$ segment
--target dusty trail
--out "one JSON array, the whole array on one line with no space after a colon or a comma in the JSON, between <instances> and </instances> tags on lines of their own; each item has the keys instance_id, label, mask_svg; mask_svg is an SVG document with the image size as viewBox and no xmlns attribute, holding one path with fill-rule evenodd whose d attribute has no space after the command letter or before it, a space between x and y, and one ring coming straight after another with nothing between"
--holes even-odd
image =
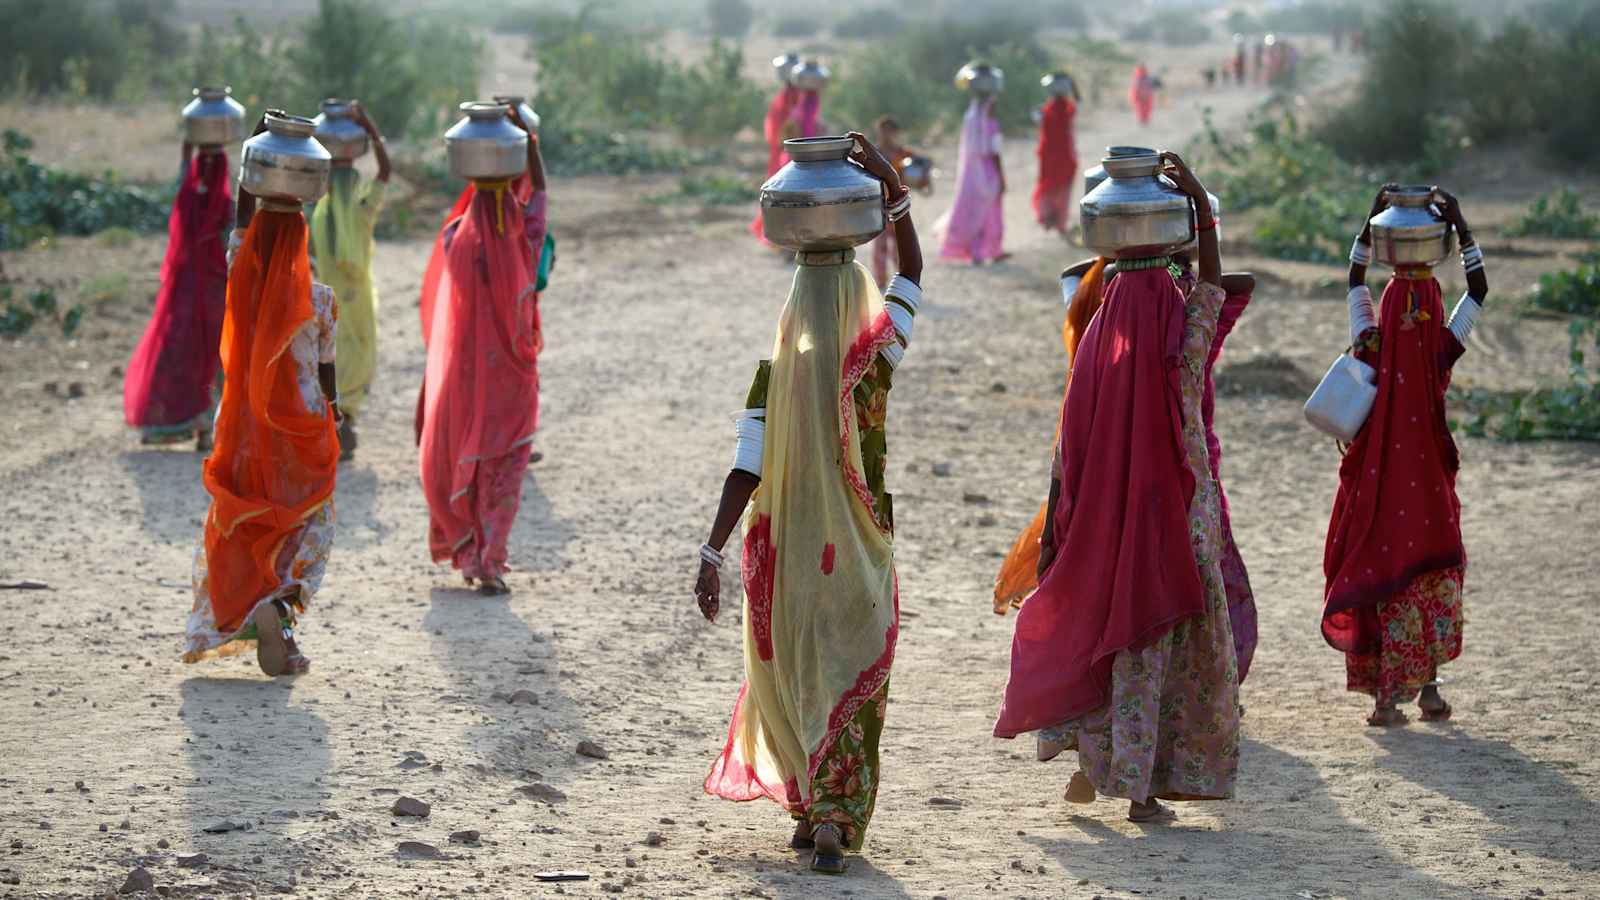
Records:
<instances>
[{"instance_id":1,"label":"dusty trail","mask_svg":"<svg viewBox=\"0 0 1600 900\"><path fill-rule=\"evenodd\" d=\"M696 556L730 452L730 416L767 345L790 272L745 239L746 211L699 216L638 204L642 180L558 183L551 212L563 249L554 287L544 298L543 423L512 548L511 598L482 599L427 561L409 418L421 369L414 300L427 241L379 245L383 358L358 460L341 468L336 554L303 636L316 669L298 682L263 680L244 660L187 667L178 662L190 557L206 502L192 453L140 450L122 428L112 375L126 346L93 361L90 396L29 418L0 436L0 581L40 577L53 591L0 593L0 847L0 897L104 895L142 864L173 897L279 893L309 896L702 896L1505 897L1590 895L1600 864L1600 718L1593 709L1600 449L1571 445L1513 447L1462 440L1470 621L1464 658L1448 670L1456 723L1377 734L1361 725L1364 702L1344 693L1341 661L1317 636L1321 540L1336 479L1336 451L1301 423L1297 395L1223 396L1217 413L1237 531L1261 605L1261 647L1244 695L1249 711L1237 802L1182 805L1176 825L1147 831L1122 821L1118 803L1070 811L1058 798L1071 764L1038 765L1029 743L993 741L988 729L1004 676L1011 623L986 611L994 567L1045 488L1047 448L1060 401L1059 296L1046 274L1081 255L1040 234L1030 221L1031 141L1015 134L1008 147L1010 264L987 270L930 266L927 313L895 391L891 440L904 620L884 755L886 779L866 854L843 881L818 881L784 847L788 824L770 805L733 806L700 795L740 679L737 620L706 626L689 598ZM1235 331L1226 360L1240 372L1271 350L1315 376L1342 342L1343 304L1265 289ZM1079 134L1083 156L1133 130L1121 110L1095 114ZM1149 141L1181 145L1194 118L1177 107L1159 113ZM1491 327L1465 372L1522 351ZM1219 121L1237 121L1259 94L1211 94ZM532 881L538 869L587 869L594 879L558 887ZM389 815L400 794L433 804L425 821ZM445 858L415 858L396 849L408 839L435 845ZM949 202L945 194L916 206L924 226ZM598 741L610 759L576 756L581 739ZM482 833L477 845L448 840L468 828ZM248 830L203 832L223 820Z\"/></svg>"}]
</instances>

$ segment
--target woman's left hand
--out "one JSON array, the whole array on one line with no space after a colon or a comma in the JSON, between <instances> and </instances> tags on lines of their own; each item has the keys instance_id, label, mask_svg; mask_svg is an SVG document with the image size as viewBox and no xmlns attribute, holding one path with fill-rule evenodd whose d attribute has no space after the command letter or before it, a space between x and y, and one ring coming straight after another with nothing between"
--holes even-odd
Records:
<instances>
[{"instance_id":1,"label":"woman's left hand","mask_svg":"<svg viewBox=\"0 0 1600 900\"><path fill-rule=\"evenodd\" d=\"M696 600L701 612L708 621L714 623L720 609L720 573L717 567L702 559L695 587Z\"/></svg>"},{"instance_id":2,"label":"woman's left hand","mask_svg":"<svg viewBox=\"0 0 1600 900\"><path fill-rule=\"evenodd\" d=\"M1203 185L1179 155L1171 151L1162 151L1160 157L1163 167L1163 173L1182 191L1198 204L1203 204L1209 207L1209 198Z\"/></svg>"},{"instance_id":3,"label":"woman's left hand","mask_svg":"<svg viewBox=\"0 0 1600 900\"><path fill-rule=\"evenodd\" d=\"M1448 222L1459 232L1469 230L1458 201L1455 196L1435 185L1431 188L1438 198L1436 202L1442 216Z\"/></svg>"},{"instance_id":4,"label":"woman's left hand","mask_svg":"<svg viewBox=\"0 0 1600 900\"><path fill-rule=\"evenodd\" d=\"M862 133L853 131L848 133L854 144L849 154L852 159L870 174L884 183L892 194L898 194L901 186L897 171L876 146L871 143Z\"/></svg>"}]
</instances>

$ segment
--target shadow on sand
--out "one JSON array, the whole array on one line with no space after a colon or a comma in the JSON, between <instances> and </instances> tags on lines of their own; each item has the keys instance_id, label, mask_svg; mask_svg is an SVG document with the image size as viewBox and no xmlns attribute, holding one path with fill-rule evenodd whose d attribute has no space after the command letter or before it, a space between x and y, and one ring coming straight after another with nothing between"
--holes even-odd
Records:
<instances>
[{"instance_id":1,"label":"shadow on sand","mask_svg":"<svg viewBox=\"0 0 1600 900\"><path fill-rule=\"evenodd\" d=\"M138 488L141 507L141 526L143 531L163 543L175 545L193 545L199 536L210 501L200 476L204 458L188 449L152 449L127 450L119 455L119 462Z\"/></svg>"}]
</instances>

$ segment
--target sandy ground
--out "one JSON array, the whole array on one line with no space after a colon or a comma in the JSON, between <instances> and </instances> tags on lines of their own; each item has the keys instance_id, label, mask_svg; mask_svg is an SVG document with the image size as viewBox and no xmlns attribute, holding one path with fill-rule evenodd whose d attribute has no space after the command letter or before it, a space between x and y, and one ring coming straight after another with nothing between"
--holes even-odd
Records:
<instances>
[{"instance_id":1,"label":"sandy ground","mask_svg":"<svg viewBox=\"0 0 1600 900\"><path fill-rule=\"evenodd\" d=\"M1303 394L1344 342L1343 290L1312 289L1336 269L1275 266L1228 344L1218 416L1237 534L1261 605L1261 646L1249 682L1238 798L1183 806L1174 825L1145 829L1125 823L1120 802L1069 809L1059 797L1072 765L1034 763L1031 743L995 741L988 733L1006 671L1011 622L989 612L989 588L1000 558L1041 498L1062 380L1056 268L1084 255L1033 227L1026 202L1031 141L1008 145L1010 263L983 269L930 265L926 313L896 386L891 429L904 624L884 752L884 785L865 853L839 881L812 876L786 844L789 822L768 803L740 807L701 795L741 677L738 615L707 626L689 596L696 558L731 451L731 422L756 359L765 355L791 273L745 235L746 209L707 211L639 204L660 179L558 182L551 205L562 261L545 299L542 428L512 545L514 594L483 599L428 562L409 420L422 363L414 306L426 241L380 244L377 269L384 303L381 368L357 460L340 468L336 554L302 635L316 669L301 680L266 680L244 658L187 667L179 662L191 556L207 502L194 453L141 449L120 422L120 370L148 312L162 241L71 241L1 257L9 276L81 292L88 280L125 272L124 299L102 302L73 342L38 334L0 347L0 582L38 578L50 590L0 593L0 897L104 896L142 865L167 896L575 896L1283 898L1595 896L1600 864L1600 715L1595 714L1600 447L1461 440L1470 621L1463 658L1447 669L1455 721L1377 733L1361 724L1368 703L1343 691L1343 663L1317 634L1322 536L1336 481L1337 450L1300 420ZM1457 378L1489 386L1557 377L1566 361L1561 323L1496 320L1493 305ZM1121 108L1086 115L1079 146L1125 143L1136 130ZM1190 101L1176 102L1141 139L1181 145L1196 124ZM1237 121L1260 95L1245 90L1206 96L1222 121ZM432 804L425 820L390 815L401 795ZM535 871L586 870L588 882L538 884ZM916 206L924 227L948 201L947 191ZM580 739L601 744L609 759L576 755ZM401 851L404 840L431 844L437 856Z\"/></svg>"}]
</instances>

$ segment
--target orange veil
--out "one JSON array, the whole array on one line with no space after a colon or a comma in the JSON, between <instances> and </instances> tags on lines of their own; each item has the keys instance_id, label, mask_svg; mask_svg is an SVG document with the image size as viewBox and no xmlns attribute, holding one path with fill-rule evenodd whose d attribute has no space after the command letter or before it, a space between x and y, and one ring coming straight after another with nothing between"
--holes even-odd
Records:
<instances>
[{"instance_id":1,"label":"orange veil","mask_svg":"<svg viewBox=\"0 0 1600 900\"><path fill-rule=\"evenodd\" d=\"M1003 563L996 577L993 600L995 614L1004 615L1010 608L1020 608L1025 597L1037 587L1037 566L1040 552L1039 547L1048 507L1048 502L1042 504L1032 522L1018 537ZM1070 387L1072 365L1077 356L1079 342L1101 304L1103 293L1104 272L1109 260L1103 257L1096 260L1075 291L1062 327L1063 344L1068 356L1067 383ZM1057 440L1060 434L1060 425L1058 421Z\"/></svg>"},{"instance_id":2,"label":"orange veil","mask_svg":"<svg viewBox=\"0 0 1600 900\"><path fill-rule=\"evenodd\" d=\"M299 213L260 211L251 220L229 275L220 350L225 383L216 426L214 451L204 464L203 479L212 500L203 535L216 629L223 634L238 632L257 603L273 594L281 582L274 565L288 538L332 496L339 450L332 417L326 410L305 411L289 342L313 315L306 221Z\"/></svg>"}]
</instances>

